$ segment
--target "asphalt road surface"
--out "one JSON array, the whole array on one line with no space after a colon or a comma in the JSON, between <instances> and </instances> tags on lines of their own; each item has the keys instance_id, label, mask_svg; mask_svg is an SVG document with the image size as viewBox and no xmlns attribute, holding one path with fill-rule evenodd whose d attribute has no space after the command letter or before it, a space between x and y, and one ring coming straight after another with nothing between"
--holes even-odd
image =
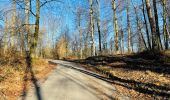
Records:
<instances>
[{"instance_id":1,"label":"asphalt road surface","mask_svg":"<svg viewBox=\"0 0 170 100\"><path fill-rule=\"evenodd\" d=\"M37 89L34 87L33 87L29 90L27 94L24 98L24 100L113 100L116 98L114 97L117 93L115 87L114 87L110 84L98 78L94 77L94 74L97 76L99 75L94 73L93 73L86 70L77 66L76 64L69 62L64 61L52 60L53 63L57 63L56 69L52 71L44 82L40 83L39 82L38 92ZM120 96L119 99L124 100L129 100L129 98L125 96ZM23 98L24 97L20 97L19 100L22 100Z\"/></svg>"}]
</instances>

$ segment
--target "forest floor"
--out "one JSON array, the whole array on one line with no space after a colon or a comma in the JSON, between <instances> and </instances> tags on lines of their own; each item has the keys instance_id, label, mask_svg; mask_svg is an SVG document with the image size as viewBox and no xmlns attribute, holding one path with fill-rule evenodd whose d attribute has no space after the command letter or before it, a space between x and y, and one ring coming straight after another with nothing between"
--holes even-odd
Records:
<instances>
[{"instance_id":1,"label":"forest floor","mask_svg":"<svg viewBox=\"0 0 170 100\"><path fill-rule=\"evenodd\" d=\"M106 77L107 79L112 81L112 83L117 89L120 94L127 96L135 100L151 100L156 99L161 100L165 99L165 100L170 98L170 51L166 51L166 53L158 53L144 52L136 54L128 55L124 55L104 56L100 56L90 57L86 59L78 60L68 60L76 63L80 65L84 68L88 70L93 71L102 75Z\"/></svg>"},{"instance_id":2,"label":"forest floor","mask_svg":"<svg viewBox=\"0 0 170 100\"><path fill-rule=\"evenodd\" d=\"M21 95L26 95L27 90L33 85L35 85L36 81L41 80L39 81L43 81L43 79L45 79L49 72L50 72L56 67L53 65L48 63L48 61L43 59L33 59L33 67L29 68L27 66L25 62L24 58L19 57L19 58L11 60L12 62L7 61L8 63L8 64L4 61L9 59L8 58L8 57L4 59L6 60L0 60L1 61L0 71L0 100L17 100L17 98Z\"/></svg>"}]
</instances>

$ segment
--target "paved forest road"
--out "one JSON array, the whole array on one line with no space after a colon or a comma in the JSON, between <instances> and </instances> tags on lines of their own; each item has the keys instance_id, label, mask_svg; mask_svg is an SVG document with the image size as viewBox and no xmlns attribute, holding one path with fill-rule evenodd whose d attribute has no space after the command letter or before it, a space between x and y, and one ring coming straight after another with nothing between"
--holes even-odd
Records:
<instances>
[{"instance_id":1,"label":"paved forest road","mask_svg":"<svg viewBox=\"0 0 170 100\"><path fill-rule=\"evenodd\" d=\"M38 91L35 90L37 89L33 87L27 94L24 100L112 100L114 99L113 95L117 94L117 93L114 87L108 83L92 76L81 72L80 70L86 71L85 69L80 68L73 63L68 62L64 61L53 60L52 62L58 63L57 67L56 68L48 77L44 83L39 83L40 85ZM126 97L123 96L118 99L127 100L130 98ZM80 69L78 70L75 69Z\"/></svg>"}]
</instances>

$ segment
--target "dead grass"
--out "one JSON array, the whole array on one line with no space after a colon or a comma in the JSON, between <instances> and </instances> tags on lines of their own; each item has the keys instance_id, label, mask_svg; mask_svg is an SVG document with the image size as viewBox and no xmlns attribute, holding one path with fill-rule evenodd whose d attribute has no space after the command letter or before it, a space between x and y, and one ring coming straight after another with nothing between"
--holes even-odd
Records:
<instances>
[{"instance_id":1,"label":"dead grass","mask_svg":"<svg viewBox=\"0 0 170 100\"><path fill-rule=\"evenodd\" d=\"M1 100L16 100L18 96L20 96L22 93L24 81L24 78L26 66L24 63L20 64L16 64L18 65L14 67L13 65L8 65L10 64L6 65L0 66L0 96ZM51 70L54 69L54 65L52 65L48 64L48 61L43 59L33 59L33 67L32 69L34 73L36 78L39 80L40 80L44 79ZM27 84L27 87L30 87L31 85L31 78L29 78L29 80ZM24 62L25 61L20 61L23 62Z\"/></svg>"}]
</instances>

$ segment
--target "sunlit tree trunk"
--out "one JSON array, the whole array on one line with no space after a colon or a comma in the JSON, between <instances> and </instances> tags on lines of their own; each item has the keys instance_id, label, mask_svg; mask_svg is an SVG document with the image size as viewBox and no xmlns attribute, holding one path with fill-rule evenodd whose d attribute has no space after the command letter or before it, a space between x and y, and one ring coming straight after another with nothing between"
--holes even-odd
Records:
<instances>
[{"instance_id":1,"label":"sunlit tree trunk","mask_svg":"<svg viewBox=\"0 0 170 100\"><path fill-rule=\"evenodd\" d=\"M164 0L162 1L163 5L163 29L164 39L164 43L165 49L168 49L168 45L169 45L168 41L169 41L167 27L166 19L167 17L166 11L167 7L166 9L166 2L168 1Z\"/></svg>"},{"instance_id":2,"label":"sunlit tree trunk","mask_svg":"<svg viewBox=\"0 0 170 100\"><path fill-rule=\"evenodd\" d=\"M157 37L156 32L156 26L155 21L153 16L151 7L150 2L150 0L145 0L147 12L148 16L151 29L152 37L152 49L154 50L158 50L159 49L158 46L158 39L155 37Z\"/></svg>"},{"instance_id":3,"label":"sunlit tree trunk","mask_svg":"<svg viewBox=\"0 0 170 100\"><path fill-rule=\"evenodd\" d=\"M129 10L130 0L127 0L127 9L126 7L127 13L127 24L128 38L128 53L131 53L132 51L132 44L131 31L130 18Z\"/></svg>"},{"instance_id":4,"label":"sunlit tree trunk","mask_svg":"<svg viewBox=\"0 0 170 100\"><path fill-rule=\"evenodd\" d=\"M40 0L36 0L36 14L35 27L35 31L33 35L32 42L31 40L32 44L31 42L30 53L31 57L34 57L35 55L35 51L37 46L39 31L39 26L40 12Z\"/></svg>"},{"instance_id":5,"label":"sunlit tree trunk","mask_svg":"<svg viewBox=\"0 0 170 100\"><path fill-rule=\"evenodd\" d=\"M116 13L116 0L112 0L112 4L113 16L114 32L115 35L114 36L115 52L116 54L119 53L119 46L118 41L119 37L118 28L118 21Z\"/></svg>"},{"instance_id":6,"label":"sunlit tree trunk","mask_svg":"<svg viewBox=\"0 0 170 100\"><path fill-rule=\"evenodd\" d=\"M91 56L95 56L95 49L94 36L94 23L93 10L93 0L89 0L90 8L90 26L91 40Z\"/></svg>"},{"instance_id":7,"label":"sunlit tree trunk","mask_svg":"<svg viewBox=\"0 0 170 100\"><path fill-rule=\"evenodd\" d=\"M12 14L13 12L12 17L12 29L11 33L10 42L11 47L15 47L14 46L15 43L13 42L15 42L14 37L16 34L16 16L17 18L16 12L17 14L16 9L16 0L13 0L12 3Z\"/></svg>"},{"instance_id":8,"label":"sunlit tree trunk","mask_svg":"<svg viewBox=\"0 0 170 100\"><path fill-rule=\"evenodd\" d=\"M30 37L31 35L29 29L29 16L30 4L30 0L24 0L25 8L25 27L27 35L27 48L28 46L27 50L30 46Z\"/></svg>"},{"instance_id":9,"label":"sunlit tree trunk","mask_svg":"<svg viewBox=\"0 0 170 100\"><path fill-rule=\"evenodd\" d=\"M8 33L7 35L8 31L8 27L7 16L5 18L5 22L4 26L5 24L4 35L4 55L6 53L8 46L8 39L7 41Z\"/></svg>"}]
</instances>

